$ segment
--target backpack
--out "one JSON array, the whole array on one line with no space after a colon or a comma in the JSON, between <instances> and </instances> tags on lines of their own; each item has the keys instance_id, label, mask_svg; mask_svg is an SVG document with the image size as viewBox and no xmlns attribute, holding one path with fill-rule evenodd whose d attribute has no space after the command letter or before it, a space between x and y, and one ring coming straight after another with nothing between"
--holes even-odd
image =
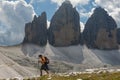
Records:
<instances>
[{"instance_id":1,"label":"backpack","mask_svg":"<svg viewBox=\"0 0 120 80\"><path fill-rule=\"evenodd\" d=\"M50 61L49 60L46 56L45 59L45 63L48 64L49 64Z\"/></svg>"}]
</instances>

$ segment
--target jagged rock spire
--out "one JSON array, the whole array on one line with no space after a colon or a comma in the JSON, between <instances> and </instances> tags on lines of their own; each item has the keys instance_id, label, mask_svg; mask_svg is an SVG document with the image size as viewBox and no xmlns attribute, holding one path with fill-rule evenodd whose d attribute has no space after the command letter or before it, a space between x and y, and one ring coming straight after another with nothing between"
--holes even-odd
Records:
<instances>
[{"instance_id":1,"label":"jagged rock spire","mask_svg":"<svg viewBox=\"0 0 120 80\"><path fill-rule=\"evenodd\" d=\"M116 37L116 30L117 26L116 23L112 17L110 16L109 15L103 8L99 7L97 7L94 11L94 12L88 20L85 25L85 28L83 32L85 44L90 48L94 48L105 49L116 49L118 47Z\"/></svg>"},{"instance_id":2,"label":"jagged rock spire","mask_svg":"<svg viewBox=\"0 0 120 80\"><path fill-rule=\"evenodd\" d=\"M71 5L70 1L66 0L66 1L62 3L62 4L59 8L55 13L51 20L51 22L48 32L49 30L49 36L48 34L49 42L50 44L54 46L67 46L79 44L80 27L79 14L76 10L77 9L73 8L72 3Z\"/></svg>"},{"instance_id":3,"label":"jagged rock spire","mask_svg":"<svg viewBox=\"0 0 120 80\"><path fill-rule=\"evenodd\" d=\"M31 43L36 44L41 46L45 46L47 42L47 22L46 13L44 12L41 14L42 15L37 17L35 14L33 21L29 23L28 22L25 26L25 37L23 42L26 43Z\"/></svg>"}]
</instances>

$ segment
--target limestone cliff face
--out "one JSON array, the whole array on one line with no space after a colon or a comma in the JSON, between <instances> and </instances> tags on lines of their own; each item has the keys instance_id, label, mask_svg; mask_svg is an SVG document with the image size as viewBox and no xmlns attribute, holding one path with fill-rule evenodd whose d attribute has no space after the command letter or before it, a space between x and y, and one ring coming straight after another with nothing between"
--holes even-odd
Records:
<instances>
[{"instance_id":1,"label":"limestone cliff face","mask_svg":"<svg viewBox=\"0 0 120 80\"><path fill-rule=\"evenodd\" d=\"M69 1L65 1L55 13L51 20L51 23L48 31L49 33L48 35L49 43L54 46L67 46L79 44L80 30L80 26L79 15L75 8L73 8L73 7Z\"/></svg>"},{"instance_id":2,"label":"limestone cliff face","mask_svg":"<svg viewBox=\"0 0 120 80\"><path fill-rule=\"evenodd\" d=\"M117 43L120 44L120 28L118 28L117 31L117 36L116 34L117 38Z\"/></svg>"},{"instance_id":3,"label":"limestone cliff face","mask_svg":"<svg viewBox=\"0 0 120 80\"><path fill-rule=\"evenodd\" d=\"M46 14L44 11L41 15L41 16L38 17L34 16L34 18L32 22L26 24L25 27L25 37L23 42L26 43L31 43L36 44L42 46L46 45L47 41L47 23Z\"/></svg>"},{"instance_id":4,"label":"limestone cliff face","mask_svg":"<svg viewBox=\"0 0 120 80\"><path fill-rule=\"evenodd\" d=\"M94 48L105 49L115 49L119 46L117 44L116 31L117 27L116 23L112 17L107 14L107 13L103 8L99 7L95 9L94 12L88 20L86 24L85 23L85 28L83 32L84 39L84 43L90 48Z\"/></svg>"},{"instance_id":5,"label":"limestone cliff face","mask_svg":"<svg viewBox=\"0 0 120 80\"><path fill-rule=\"evenodd\" d=\"M118 46L116 39L117 39L115 35L116 35L117 29L111 30L111 35L109 34L110 33L105 30L107 29L101 28L98 32L98 34L95 42L96 46L100 49L116 49Z\"/></svg>"}]
</instances>

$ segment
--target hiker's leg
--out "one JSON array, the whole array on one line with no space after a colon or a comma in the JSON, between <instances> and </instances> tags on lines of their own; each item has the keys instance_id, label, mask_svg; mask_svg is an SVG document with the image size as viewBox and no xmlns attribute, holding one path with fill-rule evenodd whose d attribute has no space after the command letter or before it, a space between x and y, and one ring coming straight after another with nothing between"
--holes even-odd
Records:
<instances>
[{"instance_id":1,"label":"hiker's leg","mask_svg":"<svg viewBox=\"0 0 120 80\"><path fill-rule=\"evenodd\" d=\"M49 71L47 70L45 70L48 75L49 73Z\"/></svg>"},{"instance_id":2,"label":"hiker's leg","mask_svg":"<svg viewBox=\"0 0 120 80\"><path fill-rule=\"evenodd\" d=\"M46 66L46 70L45 70L48 75L48 79L51 79L51 76L48 65L46 64L45 68Z\"/></svg>"},{"instance_id":3,"label":"hiker's leg","mask_svg":"<svg viewBox=\"0 0 120 80\"><path fill-rule=\"evenodd\" d=\"M45 70L48 76L48 79L51 79L51 74L49 70Z\"/></svg>"},{"instance_id":4,"label":"hiker's leg","mask_svg":"<svg viewBox=\"0 0 120 80\"><path fill-rule=\"evenodd\" d=\"M45 64L45 70L48 75L49 73L49 69L47 64Z\"/></svg>"},{"instance_id":5,"label":"hiker's leg","mask_svg":"<svg viewBox=\"0 0 120 80\"><path fill-rule=\"evenodd\" d=\"M40 71L40 76L44 75L42 74L42 70L44 70L44 65L42 63Z\"/></svg>"}]
</instances>

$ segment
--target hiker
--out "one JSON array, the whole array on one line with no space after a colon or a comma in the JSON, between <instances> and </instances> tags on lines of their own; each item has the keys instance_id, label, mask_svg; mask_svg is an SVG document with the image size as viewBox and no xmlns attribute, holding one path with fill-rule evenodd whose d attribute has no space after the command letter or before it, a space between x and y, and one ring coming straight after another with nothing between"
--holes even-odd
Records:
<instances>
[{"instance_id":1,"label":"hiker","mask_svg":"<svg viewBox=\"0 0 120 80\"><path fill-rule=\"evenodd\" d=\"M42 76L42 70L44 70L49 76L49 67L48 69L49 59L48 58L42 55L37 56L39 57L38 62L39 63L41 63L42 64L40 70L40 76Z\"/></svg>"}]
</instances>

